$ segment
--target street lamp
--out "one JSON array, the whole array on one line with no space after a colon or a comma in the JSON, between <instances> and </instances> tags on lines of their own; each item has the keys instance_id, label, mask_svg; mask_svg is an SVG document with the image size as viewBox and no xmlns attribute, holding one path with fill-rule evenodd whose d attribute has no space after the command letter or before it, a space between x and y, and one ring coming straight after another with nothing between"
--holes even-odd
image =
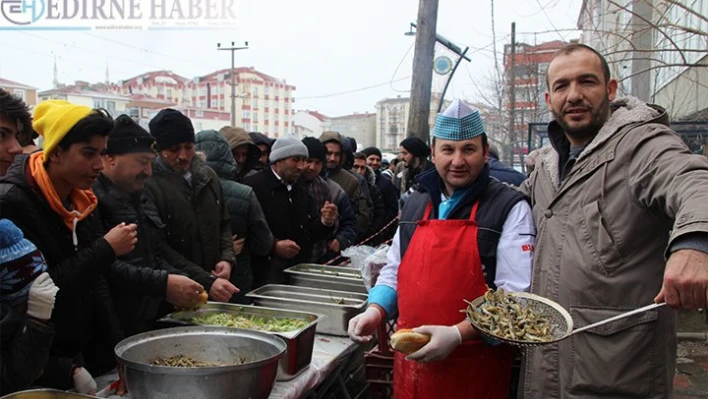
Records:
<instances>
[{"instance_id":1,"label":"street lamp","mask_svg":"<svg viewBox=\"0 0 708 399\"><path fill-rule=\"evenodd\" d=\"M235 100L236 96L235 91L235 78L234 74L235 64L235 51L239 50L248 49L248 41L244 42L244 46L238 47L235 46L235 42L232 41L230 47L221 47L221 43L217 43L217 50L231 51L231 126L235 128L235 119L236 115L235 108Z\"/></svg>"},{"instance_id":2,"label":"street lamp","mask_svg":"<svg viewBox=\"0 0 708 399\"><path fill-rule=\"evenodd\" d=\"M443 89L437 110L438 114L440 112L444 101L445 94L456 70L462 59L464 59L471 63L471 59L466 54L469 49L468 45L463 49L456 45L446 38L436 33L435 37L437 42L447 48L458 56L457 60L450 72L450 75ZM409 31L404 33L405 36L416 36L415 30L417 27L416 23L410 22Z\"/></svg>"}]
</instances>

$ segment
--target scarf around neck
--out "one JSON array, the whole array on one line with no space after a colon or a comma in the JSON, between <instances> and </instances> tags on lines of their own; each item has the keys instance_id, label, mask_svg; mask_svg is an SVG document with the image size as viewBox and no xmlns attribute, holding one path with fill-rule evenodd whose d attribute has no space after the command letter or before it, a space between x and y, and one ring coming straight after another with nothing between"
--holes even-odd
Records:
<instances>
[{"instance_id":1,"label":"scarf around neck","mask_svg":"<svg viewBox=\"0 0 708 399\"><path fill-rule=\"evenodd\" d=\"M83 220L90 215L92 211L96 208L98 201L91 189L86 190L72 189L69 195L69 200L72 205L72 210L70 211L65 208L54 187L51 181L48 173L44 165L44 152L36 152L31 155L29 161L30 172L45 199L48 203L51 209L61 217L67 227L72 233L72 238L74 246L78 246L78 238L76 232L76 227L79 221Z\"/></svg>"}]
</instances>

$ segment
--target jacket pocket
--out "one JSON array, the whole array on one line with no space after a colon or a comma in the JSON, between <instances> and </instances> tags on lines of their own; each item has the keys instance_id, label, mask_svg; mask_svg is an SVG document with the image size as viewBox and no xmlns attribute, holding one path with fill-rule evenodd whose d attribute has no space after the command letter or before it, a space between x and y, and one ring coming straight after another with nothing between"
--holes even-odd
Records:
<instances>
[{"instance_id":1,"label":"jacket pocket","mask_svg":"<svg viewBox=\"0 0 708 399\"><path fill-rule=\"evenodd\" d=\"M660 354L656 347L656 321L658 317L658 311L650 311L636 315L571 336L571 370L570 393L582 397L587 395L630 398L648 398L653 397L655 390L653 378L657 365L661 363L657 358ZM571 307L571 315L577 328L620 314L631 309L606 309Z\"/></svg>"},{"instance_id":2,"label":"jacket pocket","mask_svg":"<svg viewBox=\"0 0 708 399\"><path fill-rule=\"evenodd\" d=\"M587 233L586 238L593 253L595 258L599 261L600 266L604 267L606 272L610 272L624 263L624 259L618 248L617 243L610 230L611 226L608 220L604 217L598 201L583 206L581 222Z\"/></svg>"}]
</instances>

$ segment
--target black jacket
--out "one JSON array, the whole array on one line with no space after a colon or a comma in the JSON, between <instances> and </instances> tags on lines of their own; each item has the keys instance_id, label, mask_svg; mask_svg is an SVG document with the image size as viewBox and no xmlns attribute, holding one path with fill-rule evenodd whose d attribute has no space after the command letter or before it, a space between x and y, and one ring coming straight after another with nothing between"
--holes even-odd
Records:
<instances>
[{"instance_id":1,"label":"black jacket","mask_svg":"<svg viewBox=\"0 0 708 399\"><path fill-rule=\"evenodd\" d=\"M488 287L496 288L494 282L496 275L496 256L497 246L502 233L502 228L510 211L518 202L526 200L524 195L491 178L489 174L489 169L486 165L481 174L473 183L466 194L449 214L448 219L468 219L475 202L479 201L476 219L479 227L478 231L477 244L484 269ZM441 179L436 170L432 169L417 176L416 190L410 195L401 212L399 235L400 243L400 254L402 260L417 226L417 221L422 220L428 203L432 203L431 219L437 219L438 210L441 202Z\"/></svg>"},{"instance_id":2,"label":"black jacket","mask_svg":"<svg viewBox=\"0 0 708 399\"><path fill-rule=\"evenodd\" d=\"M106 231L121 223L138 225L138 241L135 249L127 255L121 257L114 263L109 280L113 301L123 329L128 336L147 331L151 328L155 320L162 316L159 311L163 305L166 292L168 273L177 273L176 269L159 256L162 246L167 245L164 241L164 225L152 200L142 191L131 198L123 196L112 182L102 173L93 185L93 190L99 201L99 211Z\"/></svg>"},{"instance_id":3,"label":"black jacket","mask_svg":"<svg viewBox=\"0 0 708 399\"><path fill-rule=\"evenodd\" d=\"M490 155L488 162L489 167L490 171L490 175L501 182L511 184L518 187L526 179L525 175L508 166L507 165L491 156Z\"/></svg>"},{"instance_id":4,"label":"black jacket","mask_svg":"<svg viewBox=\"0 0 708 399\"><path fill-rule=\"evenodd\" d=\"M319 211L311 200L306 188L299 183L293 184L290 193L285 184L278 179L271 168L267 168L244 180L244 183L252 187L263 209L265 216L275 240L293 240L300 248L299 254L293 259L288 260L279 258L273 255L271 259L270 267L265 276L266 283L284 283L286 279L282 269L295 264L309 262L314 241L325 238L333 232L333 227L324 226L321 222ZM258 281L253 285L257 286L263 281Z\"/></svg>"},{"instance_id":5,"label":"black jacket","mask_svg":"<svg viewBox=\"0 0 708 399\"><path fill-rule=\"evenodd\" d=\"M53 326L49 323L32 319L10 307L2 304L0 312L0 395L4 395L22 390L29 389L45 368L49 355L49 351L54 335Z\"/></svg>"},{"instance_id":6,"label":"black jacket","mask_svg":"<svg viewBox=\"0 0 708 399\"><path fill-rule=\"evenodd\" d=\"M28 155L18 155L5 176L0 178L0 217L10 219L23 231L25 238L34 243L43 254L47 262L49 274L59 289L52 317L56 333L50 352L49 364L42 377L43 383L55 388L64 389L72 386L71 372L72 363L80 362L81 354L85 349L94 347L90 343L92 332L109 337L100 337L116 344L123 336L113 306L105 277L115 259L115 253L103 237L104 233L98 210L94 210L89 216L77 224L78 247L74 247L71 233L60 216L52 210L29 172ZM104 355L113 357L112 352Z\"/></svg>"},{"instance_id":7,"label":"black jacket","mask_svg":"<svg viewBox=\"0 0 708 399\"><path fill-rule=\"evenodd\" d=\"M215 278L210 273L219 261L235 262L233 251L229 214L223 196L220 181L215 172L195 156L190 167L191 176L191 186L183 177L169 170L158 161L154 162L153 175L147 182L146 190L157 206L161 219L166 225L166 232L169 245L164 252L166 262L185 272L209 291Z\"/></svg>"}]
</instances>

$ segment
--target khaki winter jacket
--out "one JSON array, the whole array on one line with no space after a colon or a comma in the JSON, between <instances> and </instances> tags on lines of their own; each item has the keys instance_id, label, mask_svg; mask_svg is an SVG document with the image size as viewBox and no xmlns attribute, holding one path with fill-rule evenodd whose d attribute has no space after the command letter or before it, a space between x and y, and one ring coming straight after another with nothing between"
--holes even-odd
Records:
<instances>
[{"instance_id":1,"label":"khaki winter jacket","mask_svg":"<svg viewBox=\"0 0 708 399\"><path fill-rule=\"evenodd\" d=\"M575 327L581 327L608 317L652 303L662 285L667 246L678 237L691 232L708 232L708 158L691 154L678 136L667 126L668 118L661 108L648 105L632 97L614 101L611 116L597 135L585 148L563 181L559 179L560 162L569 145L557 123L553 122L548 126L553 148L544 148L535 162L535 170L521 188L531 199L535 221L538 229L532 287L532 292L554 300L571 313ZM557 344L538 347L526 352L519 394L524 399L585 398L670 398L676 359L676 312L668 308L660 308L578 334Z\"/></svg>"}]
</instances>

